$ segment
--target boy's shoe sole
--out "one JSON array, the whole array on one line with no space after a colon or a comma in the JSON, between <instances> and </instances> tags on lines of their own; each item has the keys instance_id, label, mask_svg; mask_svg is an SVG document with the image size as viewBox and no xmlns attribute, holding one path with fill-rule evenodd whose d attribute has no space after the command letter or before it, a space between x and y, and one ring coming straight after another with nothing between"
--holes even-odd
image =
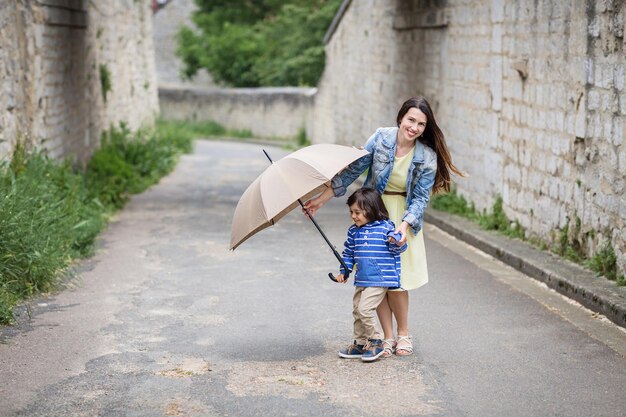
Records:
<instances>
[{"instance_id":1,"label":"boy's shoe sole","mask_svg":"<svg viewBox=\"0 0 626 417\"><path fill-rule=\"evenodd\" d=\"M357 359L362 358L363 354L350 354L341 352L338 353L339 357L349 359Z\"/></svg>"}]
</instances>

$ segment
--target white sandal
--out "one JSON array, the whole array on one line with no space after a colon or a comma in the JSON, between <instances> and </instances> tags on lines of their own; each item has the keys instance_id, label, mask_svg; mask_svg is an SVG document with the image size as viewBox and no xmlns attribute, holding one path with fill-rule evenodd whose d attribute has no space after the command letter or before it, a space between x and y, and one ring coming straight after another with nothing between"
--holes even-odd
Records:
<instances>
[{"instance_id":1,"label":"white sandal","mask_svg":"<svg viewBox=\"0 0 626 417\"><path fill-rule=\"evenodd\" d=\"M395 350L396 340L392 338L390 339L384 339L382 340L383 352L383 357L388 357L392 356L395 352Z\"/></svg>"},{"instance_id":2,"label":"white sandal","mask_svg":"<svg viewBox=\"0 0 626 417\"><path fill-rule=\"evenodd\" d=\"M412 342L410 334L409 336L398 336L396 343L395 353L399 356L408 356L412 354L413 354L413 347ZM404 346L400 346L400 342L404 342ZM406 353L398 353L402 351Z\"/></svg>"}]
</instances>

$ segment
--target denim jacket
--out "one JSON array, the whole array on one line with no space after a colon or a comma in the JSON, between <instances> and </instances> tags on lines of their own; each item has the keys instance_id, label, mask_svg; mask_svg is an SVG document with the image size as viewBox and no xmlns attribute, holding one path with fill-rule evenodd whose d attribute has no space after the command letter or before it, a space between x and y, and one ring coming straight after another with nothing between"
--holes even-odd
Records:
<instances>
[{"instance_id":1,"label":"denim jacket","mask_svg":"<svg viewBox=\"0 0 626 417\"><path fill-rule=\"evenodd\" d=\"M338 197L345 194L348 186L354 182L365 170L369 169L364 186L374 188L381 196L384 191L394 164L396 144L398 131L398 127L378 128L365 144L365 149L370 153L355 161L334 177L331 182L334 194ZM435 178L437 166L437 156L434 150L416 139L414 154L407 176L407 185L406 210L402 219L408 223L416 235L422 229L424 212L429 201Z\"/></svg>"}]
</instances>

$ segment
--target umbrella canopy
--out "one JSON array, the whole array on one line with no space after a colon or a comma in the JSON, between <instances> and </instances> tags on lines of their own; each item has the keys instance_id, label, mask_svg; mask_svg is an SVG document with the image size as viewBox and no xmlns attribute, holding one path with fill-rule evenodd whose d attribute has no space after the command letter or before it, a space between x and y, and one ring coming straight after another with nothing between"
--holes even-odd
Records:
<instances>
[{"instance_id":1,"label":"umbrella canopy","mask_svg":"<svg viewBox=\"0 0 626 417\"><path fill-rule=\"evenodd\" d=\"M233 250L256 233L274 224L281 218L305 201L324 190L328 186L331 178L352 162L369 153L367 151L347 146L332 144L318 144L303 148L286 156L268 167L246 190L240 198L234 213L231 229L231 239L230 246Z\"/></svg>"}]
</instances>

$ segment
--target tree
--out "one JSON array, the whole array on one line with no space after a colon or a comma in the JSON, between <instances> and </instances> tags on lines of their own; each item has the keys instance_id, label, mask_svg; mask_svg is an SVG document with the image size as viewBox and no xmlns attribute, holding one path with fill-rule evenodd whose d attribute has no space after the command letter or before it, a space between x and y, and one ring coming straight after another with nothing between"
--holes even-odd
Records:
<instances>
[{"instance_id":1,"label":"tree","mask_svg":"<svg viewBox=\"0 0 626 417\"><path fill-rule=\"evenodd\" d=\"M311 86L316 85L323 71L325 60L323 37L342 0L294 0L290 1L272 0L196 0L198 10L194 13L193 20L197 27L197 32L186 26L180 30L178 37L179 42L178 53L184 63L183 76L192 77L200 68L206 68L216 81L240 87L290 85L295 86Z\"/></svg>"}]
</instances>

